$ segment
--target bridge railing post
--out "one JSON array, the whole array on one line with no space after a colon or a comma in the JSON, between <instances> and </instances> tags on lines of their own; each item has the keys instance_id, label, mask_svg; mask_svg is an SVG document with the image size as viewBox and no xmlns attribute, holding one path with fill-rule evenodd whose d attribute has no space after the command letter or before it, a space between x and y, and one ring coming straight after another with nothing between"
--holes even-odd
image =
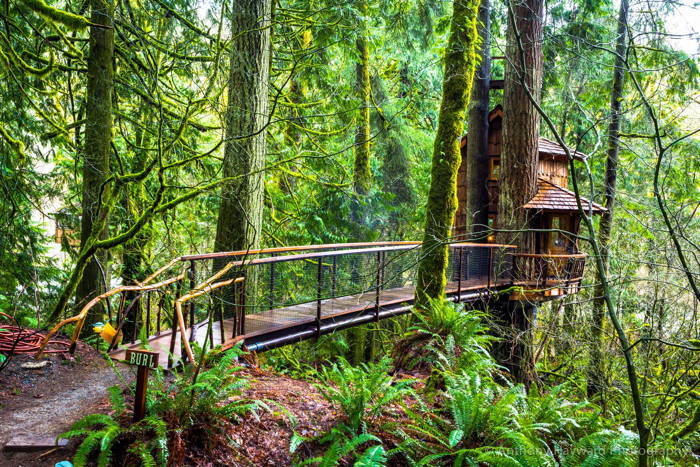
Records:
<instances>
[{"instance_id":1,"label":"bridge railing post","mask_svg":"<svg viewBox=\"0 0 700 467\"><path fill-rule=\"evenodd\" d=\"M182 284L182 279L180 279L176 282L175 293L175 298L170 305L172 310L170 327L171 325L171 334L169 347L168 364L168 369L172 368L174 361L173 361L175 349L176 337L178 333L177 328L175 317L175 305L174 300L178 298L181 294ZM181 350L181 355L183 355L182 348Z\"/></svg>"},{"instance_id":2,"label":"bridge railing post","mask_svg":"<svg viewBox=\"0 0 700 467\"><path fill-rule=\"evenodd\" d=\"M379 320L380 296L380 293L382 277L382 252L378 250L376 257L376 273L375 296L375 321L378 322Z\"/></svg>"},{"instance_id":3,"label":"bridge railing post","mask_svg":"<svg viewBox=\"0 0 700 467\"><path fill-rule=\"evenodd\" d=\"M151 322L151 292L149 291L147 292L146 293L146 314L145 318L146 334L147 338L150 337Z\"/></svg>"},{"instance_id":4,"label":"bridge railing post","mask_svg":"<svg viewBox=\"0 0 700 467\"><path fill-rule=\"evenodd\" d=\"M271 261L270 266L269 291L269 308L270 310L274 309L274 301L275 275L275 263ZM276 256L273 252L269 257L274 257Z\"/></svg>"},{"instance_id":5,"label":"bridge railing post","mask_svg":"<svg viewBox=\"0 0 700 467\"><path fill-rule=\"evenodd\" d=\"M322 277L323 257L319 257L317 267L317 283L316 318L316 338L320 337L321 333L321 327L322 305Z\"/></svg>"},{"instance_id":6,"label":"bridge railing post","mask_svg":"<svg viewBox=\"0 0 700 467\"><path fill-rule=\"evenodd\" d=\"M457 294L457 302L461 302L462 275L463 269L462 270L463 261L463 248L457 248L457 270L458 272L457 277L458 281Z\"/></svg>"},{"instance_id":7,"label":"bridge railing post","mask_svg":"<svg viewBox=\"0 0 700 467\"><path fill-rule=\"evenodd\" d=\"M488 268L487 285L487 289L491 288L493 272L493 248L488 248Z\"/></svg>"},{"instance_id":8,"label":"bridge railing post","mask_svg":"<svg viewBox=\"0 0 700 467\"><path fill-rule=\"evenodd\" d=\"M337 256L334 255L332 258L331 275L331 297L336 298L337 286Z\"/></svg>"}]
</instances>

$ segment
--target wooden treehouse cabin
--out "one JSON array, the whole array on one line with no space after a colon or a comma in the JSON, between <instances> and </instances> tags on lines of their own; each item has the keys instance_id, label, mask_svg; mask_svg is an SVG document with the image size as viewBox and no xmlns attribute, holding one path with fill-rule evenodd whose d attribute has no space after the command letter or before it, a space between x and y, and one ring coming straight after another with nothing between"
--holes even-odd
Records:
<instances>
[{"instance_id":1,"label":"wooden treehouse cabin","mask_svg":"<svg viewBox=\"0 0 700 467\"><path fill-rule=\"evenodd\" d=\"M539 137L539 150L537 192L522 208L528 210L528 227L534 231L525 233L531 236L530 240L523 243L534 245L534 251L519 251L512 253L512 274L514 283L523 286L523 291L512 295L510 299L546 300L578 291L583 274L586 255L579 251L577 237L581 221L575 193L568 189L569 166L566 153L560 145L545 138ZM481 174L472 175L470 180L468 174L467 135L461 140L462 161L458 175L458 207L453 234L458 238L467 236L470 214L467 202L469 183L476 183L484 192L487 203L484 207L490 228L496 226L498 214L499 181L501 161L503 109L499 104L488 114L488 163ZM581 197L581 202L585 210L589 206L594 214L601 214L606 209L598 204ZM572 150L571 153L576 160L585 160L586 155ZM491 244L496 236L490 233L485 240Z\"/></svg>"}]
</instances>

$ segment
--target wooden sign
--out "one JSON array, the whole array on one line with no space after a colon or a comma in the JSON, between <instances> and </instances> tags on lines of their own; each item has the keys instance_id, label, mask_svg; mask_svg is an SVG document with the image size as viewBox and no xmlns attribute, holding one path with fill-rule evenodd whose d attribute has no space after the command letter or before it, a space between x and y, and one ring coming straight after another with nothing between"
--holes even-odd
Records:
<instances>
[{"instance_id":1,"label":"wooden sign","mask_svg":"<svg viewBox=\"0 0 700 467\"><path fill-rule=\"evenodd\" d=\"M137 366L136 391L134 405L133 421L137 422L141 420L145 417L146 393L148 380L148 374L150 369L154 369L158 367L159 353L145 350L132 350L130 349L126 351L126 362L131 365Z\"/></svg>"},{"instance_id":2,"label":"wooden sign","mask_svg":"<svg viewBox=\"0 0 700 467\"><path fill-rule=\"evenodd\" d=\"M132 349L126 351L126 362L130 365L142 367L146 367L152 369L156 369L158 366L159 357L159 353L150 351L142 350L130 350Z\"/></svg>"}]
</instances>

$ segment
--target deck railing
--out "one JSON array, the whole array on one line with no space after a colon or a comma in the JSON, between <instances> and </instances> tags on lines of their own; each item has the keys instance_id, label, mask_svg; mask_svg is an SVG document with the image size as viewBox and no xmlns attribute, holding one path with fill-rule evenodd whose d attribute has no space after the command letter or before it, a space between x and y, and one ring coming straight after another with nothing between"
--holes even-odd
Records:
<instances>
[{"instance_id":1,"label":"deck railing","mask_svg":"<svg viewBox=\"0 0 700 467\"><path fill-rule=\"evenodd\" d=\"M569 254L544 254L512 253L513 263L512 267L514 284L543 289L553 287L566 287L580 284L582 279L587 255L583 253Z\"/></svg>"}]
</instances>

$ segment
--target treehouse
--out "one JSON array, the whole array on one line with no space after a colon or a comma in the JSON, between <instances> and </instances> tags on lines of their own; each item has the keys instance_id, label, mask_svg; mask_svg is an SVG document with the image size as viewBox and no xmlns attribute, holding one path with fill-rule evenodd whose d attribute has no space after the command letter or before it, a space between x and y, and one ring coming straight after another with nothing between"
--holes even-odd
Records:
<instances>
[{"instance_id":1,"label":"treehouse","mask_svg":"<svg viewBox=\"0 0 700 467\"><path fill-rule=\"evenodd\" d=\"M525 243L533 246L534 250L513 252L511 265L514 282L524 286L528 299L546 299L578 291L583 274L586 255L578 250L577 236L581 220L575 193L568 189L568 164L567 155L560 145L545 138L539 138L539 150L537 192L522 208L528 210L528 227L533 230L524 234L530 236ZM469 183L475 183L485 191L483 198L488 200L485 206L489 227L495 226L498 216L499 183L501 160L503 109L499 104L490 112L488 118L488 162L481 174L468 181L467 136L461 140L462 162L458 174L458 210L455 218L454 233L458 238L467 234L468 217L467 200ZM605 207L581 197L581 202L585 210L589 207L594 214L605 212ZM579 152L570 151L575 159L583 161L587 156ZM486 241L492 243L495 237L489 234ZM522 294L518 294L512 299L523 299Z\"/></svg>"}]
</instances>

